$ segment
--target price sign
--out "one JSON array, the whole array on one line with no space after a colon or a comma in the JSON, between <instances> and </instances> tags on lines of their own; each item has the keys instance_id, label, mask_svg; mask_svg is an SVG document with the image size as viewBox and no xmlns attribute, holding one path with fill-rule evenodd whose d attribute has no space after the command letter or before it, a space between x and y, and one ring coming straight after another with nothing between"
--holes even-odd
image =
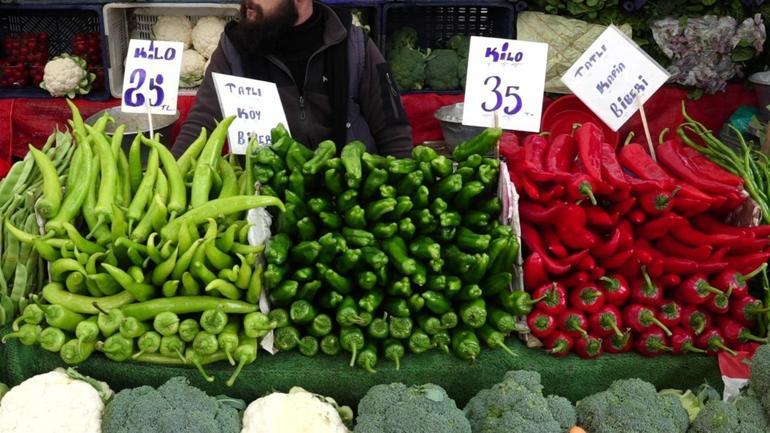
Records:
<instances>
[{"instance_id":1,"label":"price sign","mask_svg":"<svg viewBox=\"0 0 770 433\"><path fill-rule=\"evenodd\" d=\"M184 45L180 42L139 40L131 39L129 45L124 76L121 111L132 113L146 113L148 108L151 114L175 114L177 107L177 99L182 56Z\"/></svg>"},{"instance_id":2,"label":"price sign","mask_svg":"<svg viewBox=\"0 0 770 433\"><path fill-rule=\"evenodd\" d=\"M249 140L254 137L260 145L269 145L271 141L270 130L279 123L283 123L288 129L288 125L276 84L275 83L216 73L212 74L222 113L224 117L236 116L228 131L230 152L237 154L245 154Z\"/></svg>"},{"instance_id":3,"label":"price sign","mask_svg":"<svg viewBox=\"0 0 770 433\"><path fill-rule=\"evenodd\" d=\"M640 104L645 102L669 79L669 73L650 57L629 38L616 27L611 25L600 35L567 71L561 79L566 86L615 132L639 109Z\"/></svg>"},{"instance_id":4,"label":"price sign","mask_svg":"<svg viewBox=\"0 0 770 433\"><path fill-rule=\"evenodd\" d=\"M539 131L547 60L548 44L532 42L473 36L471 40L469 54L464 108L462 121L463 125L486 127L498 126L505 129L534 132Z\"/></svg>"}]
</instances>

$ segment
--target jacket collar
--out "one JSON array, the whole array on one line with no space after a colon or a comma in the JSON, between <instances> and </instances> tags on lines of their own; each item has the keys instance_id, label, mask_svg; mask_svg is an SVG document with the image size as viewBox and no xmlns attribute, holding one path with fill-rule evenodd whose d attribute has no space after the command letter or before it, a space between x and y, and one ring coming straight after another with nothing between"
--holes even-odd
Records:
<instances>
[{"instance_id":1,"label":"jacket collar","mask_svg":"<svg viewBox=\"0 0 770 433\"><path fill-rule=\"evenodd\" d=\"M327 46L334 45L343 41L347 35L347 29L338 16L329 6L323 3L315 1L313 7L319 8L324 19L324 45Z\"/></svg>"}]
</instances>

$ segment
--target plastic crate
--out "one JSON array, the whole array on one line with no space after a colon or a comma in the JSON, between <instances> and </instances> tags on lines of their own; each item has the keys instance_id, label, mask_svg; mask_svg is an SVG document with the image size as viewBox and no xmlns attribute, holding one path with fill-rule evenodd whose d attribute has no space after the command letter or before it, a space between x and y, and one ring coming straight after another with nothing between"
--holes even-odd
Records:
<instances>
[{"instance_id":1,"label":"plastic crate","mask_svg":"<svg viewBox=\"0 0 770 433\"><path fill-rule=\"evenodd\" d=\"M515 4L504 1L438 1L425 0L414 2L394 2L385 4L383 8L382 46L387 59L387 39L392 32L401 27L412 27L418 32L418 47L423 50L430 48L444 48L451 37L456 34L508 38L515 38ZM451 90L437 90L429 89L404 91L401 93L440 93L444 94L463 93L462 88Z\"/></svg>"},{"instance_id":2,"label":"plastic crate","mask_svg":"<svg viewBox=\"0 0 770 433\"><path fill-rule=\"evenodd\" d=\"M239 16L240 4L232 3L194 3L190 4L172 3L111 3L104 6L105 30L108 43L110 66L108 73L111 96L118 98L122 97L122 88L124 76L125 60L127 54L130 38L145 39L151 39L153 25L157 20L159 16L172 15L188 17L194 25L199 18L210 16L218 16L230 21ZM198 88L180 88L179 95L195 95Z\"/></svg>"},{"instance_id":3,"label":"plastic crate","mask_svg":"<svg viewBox=\"0 0 770 433\"><path fill-rule=\"evenodd\" d=\"M382 48L382 5L386 2L378 0L359 0L355 1L343 0L323 0L324 3L333 8L358 9L362 10L367 23L370 27L369 36L378 46Z\"/></svg>"},{"instance_id":4,"label":"plastic crate","mask_svg":"<svg viewBox=\"0 0 770 433\"><path fill-rule=\"evenodd\" d=\"M2 4L0 8L0 40L4 39L6 35L28 32L32 33L45 32L49 33L48 48L49 57L72 52L72 39L78 33L98 33L101 38L101 63L93 66L108 69L108 55L107 44L104 34L104 23L101 6L95 5L68 4L10 5ZM34 85L17 88L0 88L0 98L17 97L40 98L51 97L48 92ZM81 97L93 100L104 100L110 97L109 84L105 73L99 90L93 90L88 94Z\"/></svg>"}]
</instances>

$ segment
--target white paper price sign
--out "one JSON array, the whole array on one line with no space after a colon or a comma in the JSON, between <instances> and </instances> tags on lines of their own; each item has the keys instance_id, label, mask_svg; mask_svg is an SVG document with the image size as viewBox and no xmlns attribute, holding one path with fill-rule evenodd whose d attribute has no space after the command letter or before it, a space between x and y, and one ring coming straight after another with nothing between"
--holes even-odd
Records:
<instances>
[{"instance_id":1,"label":"white paper price sign","mask_svg":"<svg viewBox=\"0 0 770 433\"><path fill-rule=\"evenodd\" d=\"M566 72L562 78L563 83L613 130L617 131L639 108L640 103L646 102L669 78L668 72L650 57L629 38L614 26L609 26L591 45Z\"/></svg>"},{"instance_id":2,"label":"white paper price sign","mask_svg":"<svg viewBox=\"0 0 770 433\"><path fill-rule=\"evenodd\" d=\"M534 132L538 132L540 127L548 48L547 44L541 43L473 36L471 40L469 54L464 108L462 121L463 125L486 127L498 126L505 129Z\"/></svg>"},{"instance_id":3,"label":"white paper price sign","mask_svg":"<svg viewBox=\"0 0 770 433\"><path fill-rule=\"evenodd\" d=\"M279 123L283 123L288 128L288 124L275 83L216 73L212 74L223 117L236 116L229 129L229 144L231 153L240 154L245 154L248 143L252 136L262 145L269 145L271 141L270 130Z\"/></svg>"},{"instance_id":4,"label":"white paper price sign","mask_svg":"<svg viewBox=\"0 0 770 433\"><path fill-rule=\"evenodd\" d=\"M138 40L132 39L129 44L124 77L121 108L123 112L136 113L146 113L148 108L151 114L175 114L177 107L177 101L182 54L184 48L182 42Z\"/></svg>"}]
</instances>

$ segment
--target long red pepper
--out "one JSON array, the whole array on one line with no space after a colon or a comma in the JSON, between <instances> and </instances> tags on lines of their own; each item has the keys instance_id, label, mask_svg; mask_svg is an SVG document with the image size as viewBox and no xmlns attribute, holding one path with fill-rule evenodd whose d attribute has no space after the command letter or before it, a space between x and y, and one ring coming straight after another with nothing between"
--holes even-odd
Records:
<instances>
[{"instance_id":1,"label":"long red pepper","mask_svg":"<svg viewBox=\"0 0 770 433\"><path fill-rule=\"evenodd\" d=\"M698 261L706 261L711 255L713 247L709 245L701 245L697 247L693 247L679 242L671 237L663 236L655 244L658 250L667 255L682 258Z\"/></svg>"},{"instance_id":2,"label":"long red pepper","mask_svg":"<svg viewBox=\"0 0 770 433\"><path fill-rule=\"evenodd\" d=\"M680 216L672 213L670 213L646 222L643 226L639 228L639 235L644 238L649 240L660 238L668 234L670 230L679 225L686 224L686 220Z\"/></svg>"},{"instance_id":3,"label":"long red pepper","mask_svg":"<svg viewBox=\"0 0 770 433\"><path fill-rule=\"evenodd\" d=\"M575 140L570 134L560 134L553 137L548 150L545 162L545 169L557 175L567 175L572 173L572 166L577 152Z\"/></svg>"},{"instance_id":4,"label":"long red pepper","mask_svg":"<svg viewBox=\"0 0 770 433\"><path fill-rule=\"evenodd\" d=\"M596 263L595 259L591 256L586 254L586 256L581 259L577 264L578 269L589 272L596 268Z\"/></svg>"},{"instance_id":5,"label":"long red pepper","mask_svg":"<svg viewBox=\"0 0 770 433\"><path fill-rule=\"evenodd\" d=\"M523 150L519 145L519 140L517 135L512 133L504 133L499 141L499 146L500 154L508 161L514 161L520 158L520 156L523 152Z\"/></svg>"},{"instance_id":6,"label":"long red pepper","mask_svg":"<svg viewBox=\"0 0 770 433\"><path fill-rule=\"evenodd\" d=\"M691 332L683 328L674 328L672 331L672 335L670 339L670 343L673 354L678 355L688 353L700 353L705 354L705 351L696 347L694 341L694 337Z\"/></svg>"},{"instance_id":7,"label":"long red pepper","mask_svg":"<svg viewBox=\"0 0 770 433\"><path fill-rule=\"evenodd\" d=\"M722 234L706 234L698 231L688 224L679 224L672 227L671 232L675 238L681 242L694 246L705 245L710 245L714 246L730 244L739 241L740 237L736 235Z\"/></svg>"},{"instance_id":8,"label":"long red pepper","mask_svg":"<svg viewBox=\"0 0 770 433\"><path fill-rule=\"evenodd\" d=\"M731 245L730 251L730 255L733 256L746 255L754 253L764 250L770 243L770 238L764 238L756 239L752 237L748 238L741 238L741 240Z\"/></svg>"},{"instance_id":9,"label":"long red pepper","mask_svg":"<svg viewBox=\"0 0 770 433\"><path fill-rule=\"evenodd\" d=\"M690 275L695 273L710 274L722 271L728 267L728 262L712 262L702 263L691 260L672 257L667 257L663 265L664 272L669 273L674 273L682 275Z\"/></svg>"},{"instance_id":10,"label":"long red pepper","mask_svg":"<svg viewBox=\"0 0 770 433\"><path fill-rule=\"evenodd\" d=\"M543 262L545 268L548 273L559 275L568 272L570 269L570 265L566 265L559 263L550 257L547 252L540 236L536 229L532 226L528 224L521 224L522 238L524 243L530 251L530 252L539 254Z\"/></svg>"},{"instance_id":11,"label":"long red pepper","mask_svg":"<svg viewBox=\"0 0 770 433\"><path fill-rule=\"evenodd\" d=\"M629 212L627 217L629 221L636 225L640 225L644 223L647 219L647 214L640 209L636 208Z\"/></svg>"},{"instance_id":12,"label":"long red pepper","mask_svg":"<svg viewBox=\"0 0 770 433\"><path fill-rule=\"evenodd\" d=\"M566 188L562 185L554 184L551 188L539 194L537 201L543 204L548 205L552 204L556 200L562 199Z\"/></svg>"},{"instance_id":13,"label":"long red pepper","mask_svg":"<svg viewBox=\"0 0 770 433\"><path fill-rule=\"evenodd\" d=\"M561 207L559 214L559 223L555 226L558 234L564 244L569 247L575 249L586 249L592 247L597 240L596 235L586 228L587 217L582 207L574 204L566 204Z\"/></svg>"},{"instance_id":14,"label":"long red pepper","mask_svg":"<svg viewBox=\"0 0 770 433\"><path fill-rule=\"evenodd\" d=\"M591 250L592 255L598 258L603 258L608 257L615 253L619 249L622 232L620 226L618 226L613 231L611 235L608 239L603 239L596 244Z\"/></svg>"},{"instance_id":15,"label":"long red pepper","mask_svg":"<svg viewBox=\"0 0 770 433\"><path fill-rule=\"evenodd\" d=\"M712 206L711 202L698 199L686 198L680 195L674 202L673 206L675 211L685 217L690 217L701 214L709 210Z\"/></svg>"},{"instance_id":16,"label":"long red pepper","mask_svg":"<svg viewBox=\"0 0 770 433\"><path fill-rule=\"evenodd\" d=\"M542 255L536 252L532 252L524 261L523 270L525 289L529 290L532 288L538 287L544 284L548 281L548 273L545 268L545 264Z\"/></svg>"},{"instance_id":17,"label":"long red pepper","mask_svg":"<svg viewBox=\"0 0 770 433\"><path fill-rule=\"evenodd\" d=\"M545 226L543 229L543 239L545 243L547 249L550 254L552 254L558 258L562 258L566 257L569 253L566 248L562 244L558 236L554 230Z\"/></svg>"},{"instance_id":18,"label":"long red pepper","mask_svg":"<svg viewBox=\"0 0 770 433\"><path fill-rule=\"evenodd\" d=\"M590 275L591 280L596 281L598 280L606 274L606 270L602 267L598 266L591 270Z\"/></svg>"},{"instance_id":19,"label":"long red pepper","mask_svg":"<svg viewBox=\"0 0 770 433\"><path fill-rule=\"evenodd\" d=\"M633 227L630 221L626 220L621 220L618 225L618 229L620 230L619 248L627 248L633 245L634 236L634 232Z\"/></svg>"},{"instance_id":20,"label":"long red pepper","mask_svg":"<svg viewBox=\"0 0 770 433\"><path fill-rule=\"evenodd\" d=\"M721 167L711 161L704 155L697 150L687 146L680 145L677 150L689 164L691 168L702 175L718 182L736 187L742 187L744 182L741 177L728 172Z\"/></svg>"},{"instance_id":21,"label":"long red pepper","mask_svg":"<svg viewBox=\"0 0 770 433\"><path fill-rule=\"evenodd\" d=\"M590 226L599 228L604 230L613 228L615 224L612 218L602 207L598 206L584 206L586 214L587 220L587 224Z\"/></svg>"},{"instance_id":22,"label":"long red pepper","mask_svg":"<svg viewBox=\"0 0 770 433\"><path fill-rule=\"evenodd\" d=\"M603 261L604 267L611 270L620 268L634 256L635 252L633 248L630 248L619 252Z\"/></svg>"},{"instance_id":23,"label":"long red pepper","mask_svg":"<svg viewBox=\"0 0 770 433\"><path fill-rule=\"evenodd\" d=\"M573 273L566 277L562 277L559 282L566 287L573 287L581 284L588 283L591 279L591 275L584 271L578 271Z\"/></svg>"},{"instance_id":24,"label":"long red pepper","mask_svg":"<svg viewBox=\"0 0 770 433\"><path fill-rule=\"evenodd\" d=\"M605 292L606 302L613 305L620 306L625 305L630 297L630 288L625 278L619 275L608 275L598 279L602 282L602 286Z\"/></svg>"},{"instance_id":25,"label":"long red pepper","mask_svg":"<svg viewBox=\"0 0 770 433\"><path fill-rule=\"evenodd\" d=\"M659 163L668 170L672 174L689 183L695 187L705 192L715 194L730 194L736 192L736 188L710 179L703 174L689 167L688 163L682 155L678 153L676 148L678 141L675 139L664 142L656 147L656 153Z\"/></svg>"},{"instance_id":26,"label":"long red pepper","mask_svg":"<svg viewBox=\"0 0 770 433\"><path fill-rule=\"evenodd\" d=\"M626 190L630 187L622 168L616 157L615 149L609 143L602 143L601 148L601 171L604 181L617 190Z\"/></svg>"},{"instance_id":27,"label":"long red pepper","mask_svg":"<svg viewBox=\"0 0 770 433\"><path fill-rule=\"evenodd\" d=\"M527 202L520 202L519 207L519 213L521 218L524 222L538 224L555 224L558 220L561 204L562 203L552 203L549 207L545 207L538 204Z\"/></svg>"},{"instance_id":28,"label":"long red pepper","mask_svg":"<svg viewBox=\"0 0 770 433\"><path fill-rule=\"evenodd\" d=\"M544 163L546 155L548 151L548 143L545 137L538 134L531 134L526 136L523 143L525 161L529 164L530 168L538 170L544 170Z\"/></svg>"},{"instance_id":29,"label":"long red pepper","mask_svg":"<svg viewBox=\"0 0 770 433\"><path fill-rule=\"evenodd\" d=\"M670 273L662 276L659 281L661 285L664 289L670 289L677 286L682 282L681 278L678 274Z\"/></svg>"},{"instance_id":30,"label":"long red pepper","mask_svg":"<svg viewBox=\"0 0 770 433\"><path fill-rule=\"evenodd\" d=\"M616 214L620 218L626 215L630 210L634 208L637 200L636 197L630 197L626 199L613 205L611 209L611 213Z\"/></svg>"},{"instance_id":31,"label":"long red pepper","mask_svg":"<svg viewBox=\"0 0 770 433\"><path fill-rule=\"evenodd\" d=\"M677 186L672 192L664 191L653 191L642 193L639 197L639 205L642 209L644 211L650 215L660 215L671 209L673 200L679 190Z\"/></svg>"},{"instance_id":32,"label":"long red pepper","mask_svg":"<svg viewBox=\"0 0 770 433\"><path fill-rule=\"evenodd\" d=\"M723 234L736 235L744 238L749 237L755 237L755 230L762 227L766 227L768 232L765 236L770 235L770 225L766 226L760 226L755 228L743 227L739 227L726 224L707 214L702 214L695 217L692 221L695 228L707 234Z\"/></svg>"},{"instance_id":33,"label":"long red pepper","mask_svg":"<svg viewBox=\"0 0 770 433\"><path fill-rule=\"evenodd\" d=\"M602 144L604 143L603 130L593 123L588 122L581 125L575 132L575 139L577 144L578 156L584 167L587 174L595 181L601 183L603 179L601 165Z\"/></svg>"},{"instance_id":34,"label":"long red pepper","mask_svg":"<svg viewBox=\"0 0 770 433\"><path fill-rule=\"evenodd\" d=\"M564 186L566 195L568 201L576 202L580 202L587 199L594 205L598 204L594 193L595 187L595 181L585 174L577 173L571 175L567 180Z\"/></svg>"},{"instance_id":35,"label":"long red pepper","mask_svg":"<svg viewBox=\"0 0 770 433\"><path fill-rule=\"evenodd\" d=\"M747 274L770 259L770 253L757 253L754 254L736 257L727 256L725 259L730 269L734 269L738 272Z\"/></svg>"}]
</instances>

